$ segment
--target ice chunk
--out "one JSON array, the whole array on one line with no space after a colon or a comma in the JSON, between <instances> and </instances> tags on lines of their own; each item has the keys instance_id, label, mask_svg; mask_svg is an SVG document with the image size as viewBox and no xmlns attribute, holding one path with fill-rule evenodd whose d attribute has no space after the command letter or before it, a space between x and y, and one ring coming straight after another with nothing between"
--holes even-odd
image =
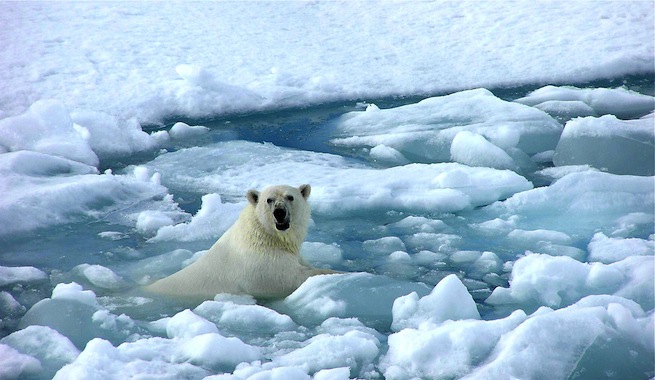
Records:
<instances>
[{"instance_id":1,"label":"ice chunk","mask_svg":"<svg viewBox=\"0 0 655 380\"><path fill-rule=\"evenodd\" d=\"M335 368L322 370L318 372L314 375L313 380L346 380L350 379L350 368L346 367L338 367L340 368Z\"/></svg>"},{"instance_id":2,"label":"ice chunk","mask_svg":"<svg viewBox=\"0 0 655 380\"><path fill-rule=\"evenodd\" d=\"M169 132L170 137L174 139L186 139L203 135L209 132L209 128L202 126L191 126L185 123L181 122L176 122L171 128Z\"/></svg>"},{"instance_id":3,"label":"ice chunk","mask_svg":"<svg viewBox=\"0 0 655 380\"><path fill-rule=\"evenodd\" d=\"M500 100L487 90L479 89L455 93L447 96L429 98L414 104L373 112L361 111L350 112L342 117L338 125L338 135L331 141L339 146L356 147L372 147L383 145L394 149L413 162L445 162L451 159L451 144L458 133L465 131L483 136L487 143L482 142L482 147L489 148L490 144L504 148L516 147L529 155L553 149L556 144L562 129L561 125L545 113L534 108ZM484 149L498 166L504 167L511 161L497 149ZM456 157L464 157L462 145L466 140L460 139L454 152Z\"/></svg>"},{"instance_id":4,"label":"ice chunk","mask_svg":"<svg viewBox=\"0 0 655 380\"><path fill-rule=\"evenodd\" d=\"M651 256L655 254L655 249L653 240L647 240L635 238L626 239L620 238L610 238L601 232L597 232L588 245L589 257L589 261L597 261L607 264L619 261L631 256L643 256L647 255Z\"/></svg>"},{"instance_id":5,"label":"ice chunk","mask_svg":"<svg viewBox=\"0 0 655 380\"><path fill-rule=\"evenodd\" d=\"M570 86L557 87L553 86L546 86L532 92L525 97L515 100L517 102L546 110L553 109L559 112L565 112L567 107L573 110L570 116L596 116L583 114L588 111L578 104L581 102L588 106L595 113L599 115L611 114L623 119L632 119L644 116L652 112L655 108L655 98L622 88L609 89L605 88L591 88L583 89ZM554 107L553 101L561 102L558 108Z\"/></svg>"},{"instance_id":6,"label":"ice chunk","mask_svg":"<svg viewBox=\"0 0 655 380\"><path fill-rule=\"evenodd\" d=\"M36 102L22 115L0 119L0 145L10 152L22 150L33 151L65 158L92 166L98 166L99 162L98 156L94 153L86 140L74 129L72 121L67 109L61 102L54 100L42 100Z\"/></svg>"},{"instance_id":7,"label":"ice chunk","mask_svg":"<svg viewBox=\"0 0 655 380\"><path fill-rule=\"evenodd\" d=\"M73 299L45 299L38 302L28 310L21 320L19 327L24 328L34 325L48 326L66 337L79 349L83 349L87 342L95 337L97 332L97 328L92 321L92 316L98 309L91 305L76 301Z\"/></svg>"},{"instance_id":8,"label":"ice chunk","mask_svg":"<svg viewBox=\"0 0 655 380\"><path fill-rule=\"evenodd\" d=\"M74 362L65 366L55 374L54 380L65 380L74 378L97 379L132 378L138 377L161 378L202 378L208 375L208 371L185 362L181 363L170 363L170 357L164 358L158 355L159 352L172 353L168 345L158 343L152 340L144 340L131 344L126 343L116 348L110 342L97 338L90 341ZM133 345L140 345L141 350L133 350ZM147 352L153 356L148 357Z\"/></svg>"},{"instance_id":9,"label":"ice chunk","mask_svg":"<svg viewBox=\"0 0 655 380\"><path fill-rule=\"evenodd\" d=\"M350 331L342 335L320 334L307 341L305 346L289 353L275 358L273 362L275 365L296 366L305 369L310 373L315 373L322 369L340 368L346 366L350 367L352 373L357 374L363 368L372 364L379 353L379 347L380 343L376 337L360 331Z\"/></svg>"},{"instance_id":10,"label":"ice chunk","mask_svg":"<svg viewBox=\"0 0 655 380\"><path fill-rule=\"evenodd\" d=\"M590 303L583 299L580 303L560 310L541 309L516 328L502 336L497 345L484 362L468 375L465 379L512 378L562 378L582 376L593 378L605 377L610 373L617 373L626 378L640 377L644 372L652 369L652 346L645 349L643 345L644 329L627 308L608 299L604 300L597 299ZM638 337L634 336L635 329L642 330Z\"/></svg>"},{"instance_id":11,"label":"ice chunk","mask_svg":"<svg viewBox=\"0 0 655 380\"><path fill-rule=\"evenodd\" d=\"M136 227L139 232L143 234L152 234L156 233L159 229L165 226L170 226L174 224L174 222L172 218L164 212L156 210L146 210L139 213L137 218Z\"/></svg>"},{"instance_id":12,"label":"ice chunk","mask_svg":"<svg viewBox=\"0 0 655 380\"><path fill-rule=\"evenodd\" d=\"M468 131L461 131L455 136L450 147L450 152L452 161L471 166L489 167L499 169L516 169L517 166L509 155L502 149L490 142L482 136Z\"/></svg>"},{"instance_id":13,"label":"ice chunk","mask_svg":"<svg viewBox=\"0 0 655 380\"><path fill-rule=\"evenodd\" d=\"M178 313L167 321L166 332L169 338L182 338L186 339L205 334L218 333L218 330L215 324L199 316L188 309Z\"/></svg>"},{"instance_id":14,"label":"ice chunk","mask_svg":"<svg viewBox=\"0 0 655 380\"><path fill-rule=\"evenodd\" d=\"M124 280L110 269L100 265L82 264L73 269L78 272L83 276L93 285L103 289L110 289L115 290L124 287L126 284Z\"/></svg>"},{"instance_id":15,"label":"ice chunk","mask_svg":"<svg viewBox=\"0 0 655 380\"><path fill-rule=\"evenodd\" d=\"M314 264L318 264L337 265L342 263L343 257L343 250L338 246L334 244L326 244L318 242L304 242L301 247L301 254L305 259Z\"/></svg>"},{"instance_id":16,"label":"ice chunk","mask_svg":"<svg viewBox=\"0 0 655 380\"><path fill-rule=\"evenodd\" d=\"M516 194L507 200L490 205L483 210L491 220L513 216L517 217L513 227L525 230L535 230L539 229L565 231L568 236L592 236L597 230L615 225L617 219L632 213L638 213L653 209L655 200L653 179L648 177L630 176L623 176L593 171L569 173L548 187L542 187Z\"/></svg>"},{"instance_id":17,"label":"ice chunk","mask_svg":"<svg viewBox=\"0 0 655 380\"><path fill-rule=\"evenodd\" d=\"M382 210L412 211L425 212L455 211L487 204L508 197L517 192L532 188L532 184L523 177L511 171L486 168L475 168L453 163L435 164L413 164L385 169L374 169L335 155L281 148L268 144L260 144L242 141L227 141L200 148L190 148L162 155L147 165L162 174L164 184L173 191L218 192L226 202L243 201L245 189L258 188L280 183L281 179L290 184L310 183L313 187L310 202L314 212L332 215L340 215L363 211Z\"/></svg>"},{"instance_id":18,"label":"ice chunk","mask_svg":"<svg viewBox=\"0 0 655 380\"><path fill-rule=\"evenodd\" d=\"M74 282L69 284L61 283L56 285L52 292L52 299L68 300L72 300L77 301L84 304L92 306L97 308L99 305L96 298L96 294L90 290L83 290L82 286Z\"/></svg>"},{"instance_id":19,"label":"ice chunk","mask_svg":"<svg viewBox=\"0 0 655 380\"><path fill-rule=\"evenodd\" d=\"M44 326L28 326L27 328L17 331L2 339L0 343L9 345L23 354L28 355L38 360L41 364L42 368L41 376L51 378L60 368L76 359L80 352L71 342L70 340L55 330Z\"/></svg>"},{"instance_id":20,"label":"ice chunk","mask_svg":"<svg viewBox=\"0 0 655 380\"><path fill-rule=\"evenodd\" d=\"M654 118L650 117L636 120L623 121L610 114L599 118L588 117L571 120L566 125L556 149L552 162L557 166L586 164L602 170L617 174L642 175L652 176L655 172L655 164L653 158L655 154L655 139Z\"/></svg>"},{"instance_id":21,"label":"ice chunk","mask_svg":"<svg viewBox=\"0 0 655 380\"><path fill-rule=\"evenodd\" d=\"M172 362L186 362L206 368L231 372L240 362L250 362L258 359L262 356L259 348L246 344L236 337L231 337L227 338L215 332L194 336L181 345L179 349L172 357Z\"/></svg>"},{"instance_id":22,"label":"ice chunk","mask_svg":"<svg viewBox=\"0 0 655 380\"><path fill-rule=\"evenodd\" d=\"M200 210L192 217L191 221L172 225L163 225L158 228L156 235L149 240L153 242L174 240L179 241L190 241L216 238L222 235L236 220L244 206L244 203L230 203L224 202L219 194L214 193L202 195L202 204Z\"/></svg>"},{"instance_id":23,"label":"ice chunk","mask_svg":"<svg viewBox=\"0 0 655 380\"><path fill-rule=\"evenodd\" d=\"M400 152L393 148L387 146L383 144L380 144L370 149L369 154L373 161L385 164L392 165L404 165L409 163L410 161L406 158Z\"/></svg>"},{"instance_id":24,"label":"ice chunk","mask_svg":"<svg viewBox=\"0 0 655 380\"><path fill-rule=\"evenodd\" d=\"M467 373L476 365L486 358L505 334L510 332L522 323L527 317L523 311L516 311L506 318L492 321L470 320L447 321L438 325L423 325L418 328L406 328L389 336L389 350L381 360L380 366L387 379L429 378L436 379L459 378Z\"/></svg>"},{"instance_id":25,"label":"ice chunk","mask_svg":"<svg viewBox=\"0 0 655 380\"><path fill-rule=\"evenodd\" d=\"M447 320L480 319L480 315L473 299L466 288L456 275L448 275L437 284L429 295L420 298L416 292L399 298L394 301L392 311L393 317L392 330L397 331L407 328L417 328L424 323L437 324Z\"/></svg>"},{"instance_id":26,"label":"ice chunk","mask_svg":"<svg viewBox=\"0 0 655 380\"><path fill-rule=\"evenodd\" d=\"M143 131L138 121L134 118L127 120L119 120L114 116L101 112L82 110L78 110L70 114L76 128L83 128L84 133L88 133L85 138L92 149L101 160L127 156L137 153L150 152L157 148L158 144L156 140L150 135ZM82 132L78 129L78 133Z\"/></svg>"},{"instance_id":27,"label":"ice chunk","mask_svg":"<svg viewBox=\"0 0 655 380\"><path fill-rule=\"evenodd\" d=\"M236 303L229 300L222 300L218 297L219 301L206 301L194 309L194 313L216 324L219 328L237 332L242 332L253 333L257 332L266 334L292 330L297 326L290 317L263 306L252 304L245 305Z\"/></svg>"},{"instance_id":28,"label":"ice chunk","mask_svg":"<svg viewBox=\"0 0 655 380\"><path fill-rule=\"evenodd\" d=\"M653 290L646 287L654 282L654 272L645 270L642 266L650 266L652 270L653 257L634 257L609 265L598 263L588 264L579 262L569 257L563 256L556 257L542 254L530 254L516 261L513 265L509 288L497 287L485 302L492 305L513 304L519 303L527 308L542 305L557 308L573 304L583 297L593 294L614 294L631 299L641 304L649 311L652 301Z\"/></svg>"},{"instance_id":29,"label":"ice chunk","mask_svg":"<svg viewBox=\"0 0 655 380\"><path fill-rule=\"evenodd\" d=\"M5 344L0 343L0 378L7 379L17 379L23 377L28 377L35 376L41 373L42 369L40 362L32 356L26 355Z\"/></svg>"},{"instance_id":30,"label":"ice chunk","mask_svg":"<svg viewBox=\"0 0 655 380\"><path fill-rule=\"evenodd\" d=\"M0 155L0 191L3 195L0 199L0 236L5 236L12 233L29 231L43 227L67 223L84 218L98 218L110 215L114 211L127 205L133 206L147 200L139 207L147 207L156 204L166 205L170 208L174 206L169 199L157 200L153 199L167 194L167 189L156 183L141 181L130 175L97 174L97 170L89 166L57 157L27 152L14 152ZM116 214L111 221L118 223L133 224L127 217Z\"/></svg>"},{"instance_id":31,"label":"ice chunk","mask_svg":"<svg viewBox=\"0 0 655 380\"><path fill-rule=\"evenodd\" d=\"M382 276L377 276L365 273L349 273L345 274L314 276L305 281L298 289L284 300L273 305L273 308L291 316L294 320L303 325L319 324L329 317L356 317L366 325L382 329L390 326L392 321L391 310L394 300L398 297L414 292L421 296L429 293L429 288L422 284L398 281Z\"/></svg>"},{"instance_id":32,"label":"ice chunk","mask_svg":"<svg viewBox=\"0 0 655 380\"><path fill-rule=\"evenodd\" d=\"M598 116L594 109L582 101L573 100L569 101L561 100L553 100L549 101L546 101L533 106L549 114L561 123L565 123L567 121L577 117Z\"/></svg>"},{"instance_id":33,"label":"ice chunk","mask_svg":"<svg viewBox=\"0 0 655 380\"><path fill-rule=\"evenodd\" d=\"M45 280L49 277L45 272L33 267L10 267L0 266L0 286L3 286L16 283L23 283L41 281Z\"/></svg>"}]
</instances>

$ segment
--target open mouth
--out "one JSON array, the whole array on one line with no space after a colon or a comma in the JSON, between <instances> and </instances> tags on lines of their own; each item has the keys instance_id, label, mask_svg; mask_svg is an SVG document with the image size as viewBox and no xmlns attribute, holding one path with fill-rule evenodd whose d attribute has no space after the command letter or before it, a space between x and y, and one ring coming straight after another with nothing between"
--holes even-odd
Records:
<instances>
[{"instance_id":1,"label":"open mouth","mask_svg":"<svg viewBox=\"0 0 655 380\"><path fill-rule=\"evenodd\" d=\"M287 230L290 226L289 216L285 208L276 208L273 212L273 213L276 229L280 231L284 231Z\"/></svg>"},{"instance_id":2,"label":"open mouth","mask_svg":"<svg viewBox=\"0 0 655 380\"><path fill-rule=\"evenodd\" d=\"M286 230L290 227L290 224L287 220L286 222L282 222L280 223L276 222L275 225L277 230L281 231L285 231Z\"/></svg>"}]
</instances>

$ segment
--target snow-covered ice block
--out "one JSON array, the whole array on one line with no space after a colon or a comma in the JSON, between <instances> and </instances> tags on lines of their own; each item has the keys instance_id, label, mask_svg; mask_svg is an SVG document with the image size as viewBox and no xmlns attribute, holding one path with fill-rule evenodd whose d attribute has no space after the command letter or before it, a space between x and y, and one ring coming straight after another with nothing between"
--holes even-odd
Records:
<instances>
[{"instance_id":1,"label":"snow-covered ice block","mask_svg":"<svg viewBox=\"0 0 655 380\"><path fill-rule=\"evenodd\" d=\"M607 265L600 263L582 263L566 256L555 257L543 254L529 254L514 262L508 288L497 287L485 302L492 305L518 304L529 309L542 305L555 308L571 305L587 295L600 294L615 294L635 301L647 310L653 308L653 288L655 284L653 269L653 257L643 256L635 256L616 263Z\"/></svg>"},{"instance_id":2,"label":"snow-covered ice block","mask_svg":"<svg viewBox=\"0 0 655 380\"><path fill-rule=\"evenodd\" d=\"M511 162L496 149L490 148L488 143L503 149L518 148L528 155L554 149L562 129L560 124L542 111L516 103L503 101L484 89L476 89L439 97L428 98L417 103L383 110L372 106L363 111L354 111L343 115L337 126L336 137L331 141L336 145L350 147L374 147L383 145L394 149L413 162L448 162L451 157L451 144L459 132L466 131L483 136L487 143L481 144L486 153L492 154L495 163L505 167ZM460 156L462 149L457 148L455 157Z\"/></svg>"},{"instance_id":3,"label":"snow-covered ice block","mask_svg":"<svg viewBox=\"0 0 655 380\"><path fill-rule=\"evenodd\" d=\"M623 119L636 119L655 111L655 98L622 88L609 89L605 88L587 88L583 89L570 86L546 86L532 92L525 97L515 100L519 103L539 108L549 113L554 111L559 114L566 114L570 118L579 116L614 115Z\"/></svg>"},{"instance_id":4,"label":"snow-covered ice block","mask_svg":"<svg viewBox=\"0 0 655 380\"><path fill-rule=\"evenodd\" d=\"M562 232L574 238L578 236L591 236L600 229L615 228L617 220L630 214L653 210L655 198L654 194L655 184L652 177L617 175L595 171L586 171L567 174L549 186L537 188L516 194L505 201L495 203L483 209L482 215L486 214L489 219L479 226L498 232L519 229L530 231L542 229Z\"/></svg>"},{"instance_id":5,"label":"snow-covered ice block","mask_svg":"<svg viewBox=\"0 0 655 380\"><path fill-rule=\"evenodd\" d=\"M655 255L655 244L653 240L649 240L634 238L614 238L608 237L601 232L597 232L588 245L589 256L587 260L601 262L607 264L620 261L631 256L650 256Z\"/></svg>"},{"instance_id":6,"label":"snow-covered ice block","mask_svg":"<svg viewBox=\"0 0 655 380\"><path fill-rule=\"evenodd\" d=\"M67 223L84 218L99 218L110 214L125 205L133 205L143 201L139 207L149 208L157 204L164 208L173 209L177 207L170 198L162 197L167 193L167 189L155 182L141 180L132 175L97 174L97 170L93 167L63 158L33 152L22 151L0 154L0 194L0 236L18 232L23 232L54 225ZM135 223L124 216L114 215L114 222L128 224Z\"/></svg>"},{"instance_id":7,"label":"snow-covered ice block","mask_svg":"<svg viewBox=\"0 0 655 380\"><path fill-rule=\"evenodd\" d=\"M70 363L76 359L80 352L71 342L70 340L55 330L44 326L29 326L24 329L15 332L0 340L0 344L8 345L17 350L23 354L28 355L38 360L41 364L41 370L39 375L45 378L50 378L63 366ZM0 369L0 378L4 378L1 374Z\"/></svg>"},{"instance_id":8,"label":"snow-covered ice block","mask_svg":"<svg viewBox=\"0 0 655 380\"><path fill-rule=\"evenodd\" d=\"M23 354L8 345L0 343L0 378L7 379L17 379L23 377L27 377L38 376L42 371L42 367L39 360L29 355Z\"/></svg>"},{"instance_id":9,"label":"snow-covered ice block","mask_svg":"<svg viewBox=\"0 0 655 380\"><path fill-rule=\"evenodd\" d=\"M156 229L156 235L148 240L155 242L174 240L179 241L190 241L216 238L222 235L237 219L244 206L245 202L235 203L230 203L224 202L219 194L211 193L202 196L201 200L202 202L200 210L192 217L190 221L176 224L170 223L166 220L162 219L160 224ZM167 217L167 213L163 215Z\"/></svg>"},{"instance_id":10,"label":"snow-covered ice block","mask_svg":"<svg viewBox=\"0 0 655 380\"><path fill-rule=\"evenodd\" d=\"M139 232L143 234L153 234L163 227L168 226L175 224L172 218L164 212L157 210L146 210L139 213L137 218L136 227Z\"/></svg>"},{"instance_id":11,"label":"snow-covered ice block","mask_svg":"<svg viewBox=\"0 0 655 380\"><path fill-rule=\"evenodd\" d=\"M351 367L351 373L356 374L366 367L371 365L379 353L380 343L376 336L360 331L349 331L342 335L321 334L314 337L305 342L304 346L287 354L278 357L273 360L273 365L290 366L297 366L304 369L309 373L315 373L322 369L340 368L346 366Z\"/></svg>"},{"instance_id":12,"label":"snow-covered ice block","mask_svg":"<svg viewBox=\"0 0 655 380\"><path fill-rule=\"evenodd\" d=\"M437 325L426 324L413 328L406 328L389 336L388 340L389 350L381 359L380 366L386 379L430 378L437 379L460 378L485 359L494 348L503 335L510 332L526 320L527 316L521 311L516 311L507 318L489 321L466 319L468 320L449 320Z\"/></svg>"},{"instance_id":13,"label":"snow-covered ice block","mask_svg":"<svg viewBox=\"0 0 655 380\"><path fill-rule=\"evenodd\" d=\"M396 299L393 304L392 313L393 317L392 330L397 331L407 328L417 328L424 324L438 324L447 320L480 319L480 315L477 309L475 302L467 289L456 275L451 274L440 281L433 289L430 294L419 299L418 294L414 292L410 294Z\"/></svg>"},{"instance_id":14,"label":"snow-covered ice block","mask_svg":"<svg viewBox=\"0 0 655 380\"><path fill-rule=\"evenodd\" d=\"M652 176L655 172L655 123L653 116L635 120L621 121L611 114L597 118L591 117L574 119L568 122L565 127L555 151L553 162L556 166L573 165L589 165L602 170L617 174L641 175Z\"/></svg>"},{"instance_id":15,"label":"snow-covered ice block","mask_svg":"<svg viewBox=\"0 0 655 380\"><path fill-rule=\"evenodd\" d=\"M247 344L235 337L225 337L215 332L195 336L182 343L177 352L172 355L172 361L177 363L186 362L205 368L230 372L240 363L254 361L261 358L261 352L259 348Z\"/></svg>"},{"instance_id":16,"label":"snow-covered ice block","mask_svg":"<svg viewBox=\"0 0 655 380\"><path fill-rule=\"evenodd\" d=\"M38 281L43 281L47 279L48 275L44 272L36 268L32 267L10 267L0 266L0 286L3 286L16 283L26 283Z\"/></svg>"},{"instance_id":17,"label":"snow-covered ice block","mask_svg":"<svg viewBox=\"0 0 655 380\"><path fill-rule=\"evenodd\" d=\"M254 304L242 304L233 302L228 299L227 300L213 301L206 301L194 309L194 313L216 324L221 330L226 329L230 331L239 332L273 334L282 331L292 330L297 327L293 320L288 316L277 312L269 308Z\"/></svg>"},{"instance_id":18,"label":"snow-covered ice block","mask_svg":"<svg viewBox=\"0 0 655 380\"><path fill-rule=\"evenodd\" d=\"M503 335L487 358L463 379L518 378L568 378L572 376L581 376L592 378L604 378L609 373L617 373L626 378L638 378L648 371L652 370L652 360L653 346L646 347L648 325L652 325L652 317L644 317L643 312L634 314L633 310L623 306L623 302L617 303L618 297L611 299L583 299L577 304L555 311L545 308L540 309L517 327ZM639 331L638 337L634 334L635 329Z\"/></svg>"},{"instance_id":19,"label":"snow-covered ice block","mask_svg":"<svg viewBox=\"0 0 655 380\"><path fill-rule=\"evenodd\" d=\"M260 189L269 185L284 183L296 186L305 183L312 184L312 194L309 201L315 212L330 215L342 215L362 211L385 210L428 212L451 212L488 204L497 200L506 198L517 192L532 189L532 184L523 177L511 171L488 168L476 168L454 163L430 164L412 164L384 169L374 169L336 155L282 148L269 144L260 144L243 141L227 141L204 147L185 149L162 155L147 165L162 174L163 184L173 191L179 190L210 193L217 192L228 202L242 201L248 188Z\"/></svg>"},{"instance_id":20,"label":"snow-covered ice block","mask_svg":"<svg viewBox=\"0 0 655 380\"><path fill-rule=\"evenodd\" d=\"M415 291L420 297L429 293L429 288L423 284L399 281L383 276L378 276L365 273L342 274L315 276L309 278L293 293L284 300L272 305L273 308L290 316L298 323L304 325L318 324L331 317L355 317L367 325L379 328L388 328L392 322L391 308L396 298Z\"/></svg>"},{"instance_id":21,"label":"snow-covered ice block","mask_svg":"<svg viewBox=\"0 0 655 380\"><path fill-rule=\"evenodd\" d=\"M82 264L75 267L73 271L78 273L95 286L104 289L116 290L126 286L126 282L109 268L99 265Z\"/></svg>"},{"instance_id":22,"label":"snow-covered ice block","mask_svg":"<svg viewBox=\"0 0 655 380\"><path fill-rule=\"evenodd\" d=\"M98 337L116 342L124 341L130 335L143 332L132 319L125 315L116 316L100 306L94 292L84 289L76 283L65 284L59 283L53 291L52 298L43 299L32 306L20 321L19 328L25 328L36 325L50 327L70 340L78 349L82 349L91 339Z\"/></svg>"},{"instance_id":23,"label":"snow-covered ice block","mask_svg":"<svg viewBox=\"0 0 655 380\"><path fill-rule=\"evenodd\" d=\"M178 313L167 321L166 332L169 338L181 338L186 339L205 334L218 333L218 329L215 324L201 317L190 310L188 309Z\"/></svg>"},{"instance_id":24,"label":"snow-covered ice block","mask_svg":"<svg viewBox=\"0 0 655 380\"><path fill-rule=\"evenodd\" d=\"M22 150L33 151L65 158L92 166L97 166L99 162L98 156L94 153L89 144L75 129L70 115L63 103L55 100L42 100L35 103L23 114L16 116L0 119L0 146L6 151L12 152Z\"/></svg>"},{"instance_id":25,"label":"snow-covered ice block","mask_svg":"<svg viewBox=\"0 0 655 380\"><path fill-rule=\"evenodd\" d=\"M70 114L76 131L85 139L90 147L101 160L128 156L134 154L154 151L158 146L157 140L147 133L142 130L140 124L136 119L132 118L128 120L119 120L114 116L101 112L82 110L78 110Z\"/></svg>"},{"instance_id":26,"label":"snow-covered ice block","mask_svg":"<svg viewBox=\"0 0 655 380\"><path fill-rule=\"evenodd\" d=\"M462 131L455 135L450 148L451 161L471 166L489 167L499 169L516 169L517 165L509 155L502 149L487 140L484 136L468 131Z\"/></svg>"},{"instance_id":27,"label":"snow-covered ice block","mask_svg":"<svg viewBox=\"0 0 655 380\"><path fill-rule=\"evenodd\" d=\"M53 380L65 380L77 378L84 379L111 379L140 377L161 378L202 378L210 374L208 370L198 367L186 362L176 363L171 362L172 355L175 351L175 346L160 343L160 341L142 340L131 344L125 343L118 347L114 347L110 342L96 337L88 343L77 359L57 372ZM131 349L135 345L141 346L136 350ZM164 358L159 354L163 353L169 356Z\"/></svg>"},{"instance_id":28,"label":"snow-covered ice block","mask_svg":"<svg viewBox=\"0 0 655 380\"><path fill-rule=\"evenodd\" d=\"M343 259L343 250L335 244L326 244L318 242L304 242L301 247L301 255L310 262L316 264L336 265L341 263Z\"/></svg>"},{"instance_id":29,"label":"snow-covered ice block","mask_svg":"<svg viewBox=\"0 0 655 380\"><path fill-rule=\"evenodd\" d=\"M191 126L183 122L178 122L173 125L169 131L170 137L174 139L185 139L194 137L201 136L209 132L209 128L202 126Z\"/></svg>"}]
</instances>

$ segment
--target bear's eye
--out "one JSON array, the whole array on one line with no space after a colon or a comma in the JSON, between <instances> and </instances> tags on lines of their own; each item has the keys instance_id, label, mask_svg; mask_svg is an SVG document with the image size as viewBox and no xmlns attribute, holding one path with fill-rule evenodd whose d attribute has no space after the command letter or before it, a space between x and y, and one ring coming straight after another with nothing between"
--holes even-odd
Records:
<instances>
[{"instance_id":1,"label":"bear's eye","mask_svg":"<svg viewBox=\"0 0 655 380\"><path fill-rule=\"evenodd\" d=\"M291 195L287 195L286 198L288 201L293 201L294 199L295 198Z\"/></svg>"},{"instance_id":2,"label":"bear's eye","mask_svg":"<svg viewBox=\"0 0 655 380\"><path fill-rule=\"evenodd\" d=\"M267 201L268 205L269 204L273 203L274 199L272 198L268 198Z\"/></svg>"}]
</instances>

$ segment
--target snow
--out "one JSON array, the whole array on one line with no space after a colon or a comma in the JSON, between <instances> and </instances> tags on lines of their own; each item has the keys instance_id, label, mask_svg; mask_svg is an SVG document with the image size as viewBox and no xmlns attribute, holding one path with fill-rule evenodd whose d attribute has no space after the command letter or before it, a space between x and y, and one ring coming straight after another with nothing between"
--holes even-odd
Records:
<instances>
[{"instance_id":1,"label":"snow","mask_svg":"<svg viewBox=\"0 0 655 380\"><path fill-rule=\"evenodd\" d=\"M192 379L326 379L653 378L655 343L655 214L653 86L655 12L651 1L472 3L467 2L343 3L322 2L188 3L0 2L0 210L0 378L61 379L185 378ZM309 263L343 273L311 277L286 299L262 301L246 295L219 294L202 303L143 294L140 287L196 261L232 224L246 204L245 191L280 184L311 184L312 222L300 252Z\"/></svg>"},{"instance_id":2,"label":"snow","mask_svg":"<svg viewBox=\"0 0 655 380\"><path fill-rule=\"evenodd\" d=\"M188 6L141 3L126 8L117 3L99 8L92 4L2 4L3 41L2 74L0 82L12 89L0 97L0 108L9 117L23 112L37 99L64 98L67 107L106 112L125 120L136 117L143 123L181 114L196 118L227 112L239 112L308 104L346 98L430 93L476 86L495 87L525 83L576 82L652 71L653 60L652 11L647 1L624 6L621 2L611 2L598 7L587 4L513 4L474 6L470 4L379 4L373 8L365 4L300 3L249 5L208 4ZM138 37L116 31L141 30Z\"/></svg>"}]
</instances>

